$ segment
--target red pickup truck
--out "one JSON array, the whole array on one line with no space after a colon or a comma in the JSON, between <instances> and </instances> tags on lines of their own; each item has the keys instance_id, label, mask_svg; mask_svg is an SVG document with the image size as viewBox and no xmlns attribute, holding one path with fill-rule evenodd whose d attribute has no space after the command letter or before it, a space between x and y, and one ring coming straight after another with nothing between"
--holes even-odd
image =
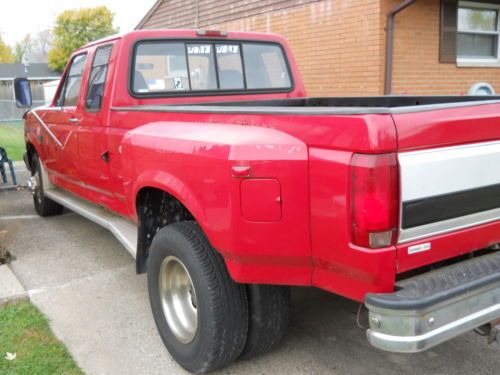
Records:
<instances>
[{"instance_id":1,"label":"red pickup truck","mask_svg":"<svg viewBox=\"0 0 500 375\"><path fill-rule=\"evenodd\" d=\"M274 348L286 331L290 303L289 286L313 286L364 303L369 311L368 341L377 348L397 352L414 352L424 350L472 329L480 329L494 338L499 331L500 306L500 97L307 97L297 66L285 39L270 34L193 30L151 30L133 32L91 43L72 54L52 104L25 113L26 163L32 174L29 185L33 193L35 209L42 216L61 214L64 206L110 229L136 260L137 273L147 272L149 295L156 326L170 354L186 369L195 373L215 370L241 357L250 357ZM26 79L16 79L15 90L19 106L30 106L31 96Z\"/></svg>"}]
</instances>

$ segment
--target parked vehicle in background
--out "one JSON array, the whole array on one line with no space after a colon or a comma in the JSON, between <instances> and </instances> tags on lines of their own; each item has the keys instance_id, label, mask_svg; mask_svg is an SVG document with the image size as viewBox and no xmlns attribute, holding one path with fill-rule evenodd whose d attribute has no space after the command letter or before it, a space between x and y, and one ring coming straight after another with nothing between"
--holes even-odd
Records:
<instances>
[{"instance_id":1,"label":"parked vehicle in background","mask_svg":"<svg viewBox=\"0 0 500 375\"><path fill-rule=\"evenodd\" d=\"M500 99L496 97L414 97L308 98L293 56L283 37L269 34L179 30L137 31L91 43L73 54L51 105L31 110L25 115L26 151L25 161L33 176L30 182L36 210L42 217L61 213L64 206L110 229L136 260L137 273L147 272L152 312L161 338L176 361L188 371L203 373L220 368L241 357L250 357L269 351L277 345L287 329L290 301L289 286L313 286L365 303L369 310L368 341L378 348L398 352L418 352L500 318ZM29 94L20 83L18 89L20 106ZM491 324L486 332L494 339L499 326Z\"/></svg>"}]
</instances>

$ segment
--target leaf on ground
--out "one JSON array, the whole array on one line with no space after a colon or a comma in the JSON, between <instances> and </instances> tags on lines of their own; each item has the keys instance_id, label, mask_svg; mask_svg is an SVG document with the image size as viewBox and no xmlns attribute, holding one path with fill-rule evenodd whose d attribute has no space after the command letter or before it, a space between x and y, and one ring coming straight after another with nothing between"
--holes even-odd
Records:
<instances>
[{"instance_id":1,"label":"leaf on ground","mask_svg":"<svg viewBox=\"0 0 500 375\"><path fill-rule=\"evenodd\" d=\"M8 352L6 352L5 357L6 360L11 361L15 360L17 355L14 351L14 353Z\"/></svg>"},{"instance_id":2,"label":"leaf on ground","mask_svg":"<svg viewBox=\"0 0 500 375\"><path fill-rule=\"evenodd\" d=\"M4 248L0 245L0 265L7 264L11 262L14 258L10 253L9 251Z\"/></svg>"}]
</instances>

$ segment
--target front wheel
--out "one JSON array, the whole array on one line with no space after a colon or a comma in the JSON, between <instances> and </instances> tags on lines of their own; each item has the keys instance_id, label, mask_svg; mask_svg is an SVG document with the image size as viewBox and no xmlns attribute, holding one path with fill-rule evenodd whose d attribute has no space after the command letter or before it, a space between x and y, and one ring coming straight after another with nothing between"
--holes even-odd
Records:
<instances>
[{"instance_id":1,"label":"front wheel","mask_svg":"<svg viewBox=\"0 0 500 375\"><path fill-rule=\"evenodd\" d=\"M31 172L31 179L30 183L31 189L33 196L34 206L36 211L39 215L43 217L57 215L63 213L63 206L56 202L45 196L44 185L41 163L37 154L35 154L32 159Z\"/></svg>"},{"instance_id":2,"label":"front wheel","mask_svg":"<svg viewBox=\"0 0 500 375\"><path fill-rule=\"evenodd\" d=\"M167 226L158 231L153 240L148 261L148 291L154 319L160 335L166 347L174 359L186 370L196 373L204 373L221 368L237 359L244 347L248 328L248 311L246 291L245 287L232 281L226 269L223 259L211 246L198 225L193 222L182 222Z\"/></svg>"}]
</instances>

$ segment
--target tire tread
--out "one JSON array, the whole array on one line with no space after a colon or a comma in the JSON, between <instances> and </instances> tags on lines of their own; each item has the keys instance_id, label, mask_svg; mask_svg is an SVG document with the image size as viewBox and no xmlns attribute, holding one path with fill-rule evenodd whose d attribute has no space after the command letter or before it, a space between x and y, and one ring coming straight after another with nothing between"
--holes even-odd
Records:
<instances>
[{"instance_id":1,"label":"tire tread","mask_svg":"<svg viewBox=\"0 0 500 375\"><path fill-rule=\"evenodd\" d=\"M265 354L273 350L279 345L287 331L290 313L290 288L287 286L248 284L247 291L249 302L249 328L245 347L240 357L242 359L250 359L257 356Z\"/></svg>"},{"instance_id":2,"label":"tire tread","mask_svg":"<svg viewBox=\"0 0 500 375\"><path fill-rule=\"evenodd\" d=\"M58 215L62 213L64 208L63 206L49 198L45 196L44 189L44 182L42 178L40 162L38 154L34 154L32 161L32 175L34 175L35 169L40 175L41 186L39 188L39 194L41 194L41 203L38 202L36 196L33 197L35 209L39 216L46 217Z\"/></svg>"},{"instance_id":3,"label":"tire tread","mask_svg":"<svg viewBox=\"0 0 500 375\"><path fill-rule=\"evenodd\" d=\"M153 241L150 259L154 259L155 246L167 240L174 241L183 241L187 243L186 249L192 252L206 285L211 303L208 323L213 336L206 339L208 350L202 355L203 361L190 364L179 363L188 370L197 373L206 373L223 367L237 359L241 353L245 344L248 326L248 310L245 286L236 283L231 279L226 268L224 260L221 255L214 250L197 224L193 220L169 225L158 232Z\"/></svg>"}]
</instances>

